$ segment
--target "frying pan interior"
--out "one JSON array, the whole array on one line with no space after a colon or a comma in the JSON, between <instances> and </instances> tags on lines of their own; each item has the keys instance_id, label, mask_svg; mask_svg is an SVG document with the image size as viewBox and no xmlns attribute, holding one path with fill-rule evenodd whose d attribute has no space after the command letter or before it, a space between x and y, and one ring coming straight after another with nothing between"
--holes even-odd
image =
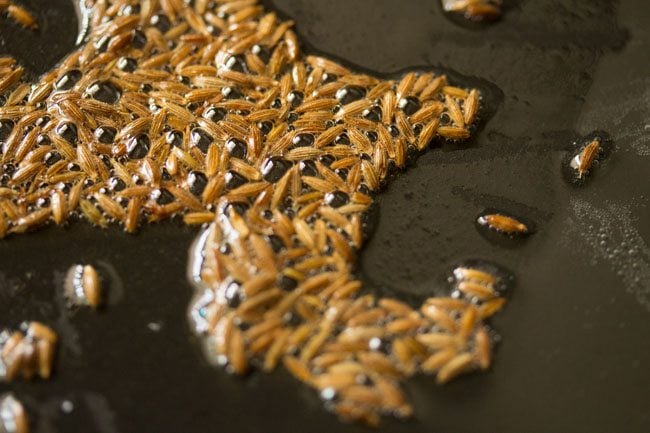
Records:
<instances>
[{"instance_id":1,"label":"frying pan interior","mask_svg":"<svg viewBox=\"0 0 650 433\"><path fill-rule=\"evenodd\" d=\"M569 431L576 433L647 432L650 428L650 352L647 344L650 333L650 182L650 117L648 4L641 0L589 0L507 1L504 19L490 26L465 27L444 17L437 1L343 0L276 0L266 5L296 20L298 32L308 51L323 53L376 73L390 73L414 66L443 67L487 82L500 93L494 113L471 144L433 148L381 192L375 233L362 255L360 269L369 290L411 299L433 294L452 264L470 258L488 260L510 269L517 279L506 309L491 323L501 337L493 369L438 388L429 376L409 380L407 390L415 405L416 417L405 424L386 418L378 432L491 433ZM14 326L26 319L49 323L62 335L55 376L50 382L0 383L0 392L12 391L26 404L35 432L278 432L282 431L361 432L366 428L342 423L322 409L317 397L281 369L269 375L255 373L241 380L206 365L184 317L192 289L185 279L186 251L197 231L172 221L144 228L136 237L114 228L102 231L78 222L64 228L53 227L0 241L0 326ZM74 46L77 22L69 0L23 1L42 21L41 31L31 33L0 17L0 53L16 56L36 76L48 70ZM94 263L108 282L111 299L107 308L99 313L67 310L61 299L62 274L73 263ZM580 188L565 181L561 166L573 142L595 130L604 130L614 139L611 153ZM523 242L499 242L485 236L474 226L475 217L486 208L505 209L536 222L536 233ZM64 401L72 403L72 411L61 410Z\"/></svg>"}]
</instances>

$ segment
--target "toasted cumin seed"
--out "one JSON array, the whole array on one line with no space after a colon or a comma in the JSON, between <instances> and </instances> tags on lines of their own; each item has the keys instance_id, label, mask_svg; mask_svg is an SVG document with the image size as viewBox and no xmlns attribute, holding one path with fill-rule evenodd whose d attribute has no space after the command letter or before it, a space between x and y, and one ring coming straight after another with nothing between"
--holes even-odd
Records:
<instances>
[{"instance_id":1,"label":"toasted cumin seed","mask_svg":"<svg viewBox=\"0 0 650 433\"><path fill-rule=\"evenodd\" d=\"M505 298L497 298L486 302L479 307L479 318L484 319L490 317L502 309L502 308L505 303Z\"/></svg>"},{"instance_id":2,"label":"toasted cumin seed","mask_svg":"<svg viewBox=\"0 0 650 433\"><path fill-rule=\"evenodd\" d=\"M470 280L475 281L481 283L485 285L492 285L496 284L498 280L496 276L488 272L483 271L479 269L468 267L461 267L454 268L453 272L456 279L461 280Z\"/></svg>"},{"instance_id":3,"label":"toasted cumin seed","mask_svg":"<svg viewBox=\"0 0 650 433\"><path fill-rule=\"evenodd\" d=\"M572 162L572 166L577 170L579 179L582 179L585 175L591 168L596 160L601 149L600 140L598 139L594 139L577 155L575 157Z\"/></svg>"},{"instance_id":4,"label":"toasted cumin seed","mask_svg":"<svg viewBox=\"0 0 650 433\"><path fill-rule=\"evenodd\" d=\"M489 368L491 361L491 343L490 338L485 328L481 327L475 334L475 355L479 365L481 369L485 370Z\"/></svg>"},{"instance_id":5,"label":"toasted cumin seed","mask_svg":"<svg viewBox=\"0 0 650 433\"><path fill-rule=\"evenodd\" d=\"M442 366L437 373L436 379L438 383L443 384L448 382L455 377L467 370L471 365L473 361L472 355L468 353L462 353L454 357Z\"/></svg>"},{"instance_id":6,"label":"toasted cumin seed","mask_svg":"<svg viewBox=\"0 0 650 433\"><path fill-rule=\"evenodd\" d=\"M463 113L460 107L454 98L447 95L445 97L445 104L448 110L449 115L456 126L460 128L465 128L465 122Z\"/></svg>"},{"instance_id":7,"label":"toasted cumin seed","mask_svg":"<svg viewBox=\"0 0 650 433\"><path fill-rule=\"evenodd\" d=\"M443 137L455 140L462 140L467 139L470 135L469 131L463 127L447 126L438 126L438 133Z\"/></svg>"},{"instance_id":8,"label":"toasted cumin seed","mask_svg":"<svg viewBox=\"0 0 650 433\"><path fill-rule=\"evenodd\" d=\"M299 380L304 383L310 384L313 380L310 372L305 363L297 358L290 356L284 356L283 361L284 365L287 369L292 374Z\"/></svg>"},{"instance_id":9,"label":"toasted cumin seed","mask_svg":"<svg viewBox=\"0 0 650 433\"><path fill-rule=\"evenodd\" d=\"M462 281L458 283L457 287L459 291L470 297L475 297L481 300L485 300L490 299L496 296L496 294L492 288L488 286L481 284L469 281Z\"/></svg>"},{"instance_id":10,"label":"toasted cumin seed","mask_svg":"<svg viewBox=\"0 0 650 433\"><path fill-rule=\"evenodd\" d=\"M499 214L487 214L479 217L478 220L479 224L485 225L494 230L510 234L518 233L519 234L525 234L529 232L528 227L523 223L510 216Z\"/></svg>"},{"instance_id":11,"label":"toasted cumin seed","mask_svg":"<svg viewBox=\"0 0 650 433\"><path fill-rule=\"evenodd\" d=\"M446 349L438 351L433 354L422 363L421 367L424 372L430 374L438 372L438 371L455 357L457 353L456 349L452 347Z\"/></svg>"}]
</instances>

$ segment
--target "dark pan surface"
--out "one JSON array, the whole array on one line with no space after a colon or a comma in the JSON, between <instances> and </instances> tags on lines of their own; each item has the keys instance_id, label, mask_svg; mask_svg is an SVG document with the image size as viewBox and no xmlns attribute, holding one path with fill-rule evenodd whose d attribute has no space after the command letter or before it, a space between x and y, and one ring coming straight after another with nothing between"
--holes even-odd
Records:
<instances>
[{"instance_id":1,"label":"dark pan surface","mask_svg":"<svg viewBox=\"0 0 650 433\"><path fill-rule=\"evenodd\" d=\"M493 82L503 93L503 100L475 142L461 148L432 149L381 194L378 227L362 258L362 270L370 287L406 298L431 293L452 264L467 258L486 258L513 270L518 280L507 309L492 322L502 336L494 367L487 373L468 376L442 388L424 376L407 382L418 416L407 424L387 419L378 432L482 433L539 432L605 433L650 431L650 251L650 80L650 8L646 1L560 0L512 1L503 21L485 29L463 29L442 16L437 0L275 0L274 5L298 22L298 31L309 46L378 72L389 72L416 65L443 66ZM136 237L114 230L100 231L79 222L65 229L52 228L0 241L0 325L14 326L27 318L51 323L63 337L54 379L47 382L0 384L0 393L12 389L26 404L36 432L238 432L366 432L364 427L342 424L324 410L313 392L294 381L281 369L271 375L255 374L240 380L205 364L184 315L192 291L184 278L187 249L196 231L171 222L146 228ZM23 2L43 9L44 29L35 37L0 18L0 52L18 55L36 74L47 69L73 44L77 29L67 0ZM62 276L67 267L76 262L93 262L111 281L111 305L101 313L67 311L60 299ZM615 141L613 152L582 188L571 186L561 176L561 163L572 140L595 130L606 130ZM486 207L506 209L536 221L538 232L522 243L491 243L479 234L472 221ZM70 415L60 409L64 399L75 404Z\"/></svg>"}]
</instances>

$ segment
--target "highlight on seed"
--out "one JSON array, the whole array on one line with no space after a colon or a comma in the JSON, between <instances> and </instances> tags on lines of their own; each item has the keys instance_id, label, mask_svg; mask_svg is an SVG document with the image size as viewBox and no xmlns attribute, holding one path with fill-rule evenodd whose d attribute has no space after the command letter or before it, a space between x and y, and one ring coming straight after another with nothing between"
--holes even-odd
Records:
<instances>
[{"instance_id":1,"label":"highlight on seed","mask_svg":"<svg viewBox=\"0 0 650 433\"><path fill-rule=\"evenodd\" d=\"M71 305L84 306L89 306L96 309L101 306L103 296L102 289L101 279L95 268L91 265L82 265L78 264L72 266L66 274L64 282L64 293Z\"/></svg>"},{"instance_id":2,"label":"highlight on seed","mask_svg":"<svg viewBox=\"0 0 650 433\"><path fill-rule=\"evenodd\" d=\"M7 329L0 331L0 380L9 382L19 378L30 380L36 377L47 379L51 376L54 360L54 356L58 337L52 329L36 321L23 323L20 330L13 330Z\"/></svg>"},{"instance_id":3,"label":"highlight on seed","mask_svg":"<svg viewBox=\"0 0 650 433\"><path fill-rule=\"evenodd\" d=\"M5 433L29 433L29 424L26 412L21 402L11 393L0 394L0 432Z\"/></svg>"}]
</instances>

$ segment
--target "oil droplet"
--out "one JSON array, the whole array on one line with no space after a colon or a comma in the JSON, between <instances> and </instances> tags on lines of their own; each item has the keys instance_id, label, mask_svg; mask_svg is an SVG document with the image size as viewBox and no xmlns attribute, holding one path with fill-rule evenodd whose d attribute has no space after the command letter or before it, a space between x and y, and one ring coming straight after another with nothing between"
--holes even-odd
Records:
<instances>
[{"instance_id":1,"label":"oil droplet","mask_svg":"<svg viewBox=\"0 0 650 433\"><path fill-rule=\"evenodd\" d=\"M75 408L75 406L73 402L69 400L64 400L61 404L61 411L66 414L69 414L73 412Z\"/></svg>"}]
</instances>

